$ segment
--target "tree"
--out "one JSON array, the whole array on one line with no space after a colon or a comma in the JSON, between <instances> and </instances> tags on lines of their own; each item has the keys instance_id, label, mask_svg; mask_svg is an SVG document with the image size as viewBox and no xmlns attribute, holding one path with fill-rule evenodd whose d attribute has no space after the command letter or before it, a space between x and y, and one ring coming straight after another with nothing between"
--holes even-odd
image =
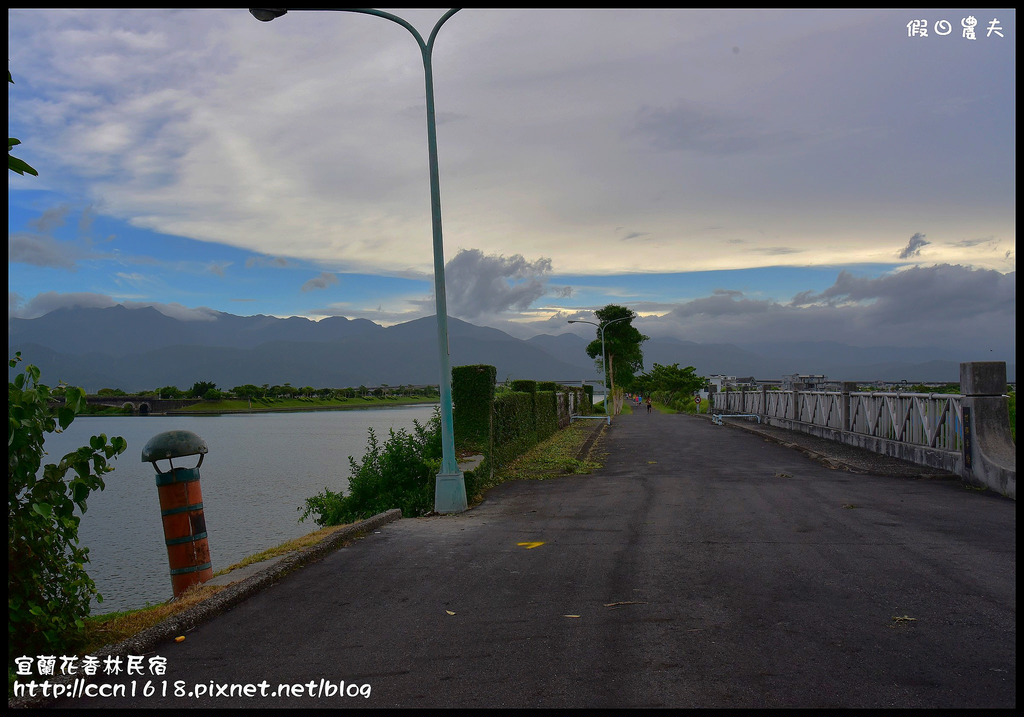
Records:
<instances>
[{"instance_id":1,"label":"tree","mask_svg":"<svg viewBox=\"0 0 1024 717\"><path fill-rule=\"evenodd\" d=\"M9 170L17 173L23 175L27 173L38 177L38 172L32 167L22 160L13 156L10 153L13 148L21 143L18 139L9 137ZM12 75L9 70L9 83L14 84Z\"/></svg>"},{"instance_id":2,"label":"tree","mask_svg":"<svg viewBox=\"0 0 1024 717\"><path fill-rule=\"evenodd\" d=\"M203 398L206 393L211 389L215 389L217 385L213 382L205 381L199 381L194 383L192 387L188 392L189 397L194 398Z\"/></svg>"},{"instance_id":3,"label":"tree","mask_svg":"<svg viewBox=\"0 0 1024 717\"><path fill-rule=\"evenodd\" d=\"M642 393L649 394L657 391L664 392L691 395L705 387L706 378L696 375L694 366L689 366L684 369L680 369L677 363L667 366L655 363L651 371L640 375L636 380L636 386Z\"/></svg>"},{"instance_id":4,"label":"tree","mask_svg":"<svg viewBox=\"0 0 1024 717\"><path fill-rule=\"evenodd\" d=\"M184 397L184 392L183 392L175 386L166 386L157 389L157 393L161 399L175 399Z\"/></svg>"},{"instance_id":5,"label":"tree","mask_svg":"<svg viewBox=\"0 0 1024 717\"><path fill-rule=\"evenodd\" d=\"M8 525L9 665L18 655L73 654L73 641L81 632L93 598L102 599L84 567L88 560L88 548L79 545L78 530L80 519L74 508L85 514L89 493L104 488L103 475L112 470L108 463L128 447L122 437L93 436L87 445L63 456L58 463L43 464L45 435L66 429L85 406L85 393L80 387L65 387L63 404L52 400L54 392L39 382L40 370L29 364L9 384L9 502ZM8 364L14 369L21 357L20 351Z\"/></svg>"},{"instance_id":6,"label":"tree","mask_svg":"<svg viewBox=\"0 0 1024 717\"><path fill-rule=\"evenodd\" d=\"M632 326L632 320L638 316L631 310L622 306L610 304L594 313L603 328L604 349L607 357L606 380L614 397L616 384L626 388L631 382L636 372L643 370L643 355L641 344L649 338ZM598 365L601 365L600 357L602 350L602 332L600 327L597 331L597 338L587 346L586 351L589 356L598 360Z\"/></svg>"}]
</instances>

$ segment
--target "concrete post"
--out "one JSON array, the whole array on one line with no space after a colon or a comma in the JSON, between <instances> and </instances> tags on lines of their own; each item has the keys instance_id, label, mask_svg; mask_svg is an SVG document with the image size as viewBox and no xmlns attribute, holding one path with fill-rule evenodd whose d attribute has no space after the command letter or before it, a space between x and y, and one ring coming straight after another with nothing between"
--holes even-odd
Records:
<instances>
[{"instance_id":1,"label":"concrete post","mask_svg":"<svg viewBox=\"0 0 1024 717\"><path fill-rule=\"evenodd\" d=\"M841 430L846 431L852 430L851 419L851 399L850 394L856 391L857 387L856 382L843 382L841 389Z\"/></svg>"},{"instance_id":2,"label":"concrete post","mask_svg":"<svg viewBox=\"0 0 1024 717\"><path fill-rule=\"evenodd\" d=\"M1003 396L1007 387L1005 362L970 362L960 364L961 403L964 433L964 461L971 479L1015 500L1015 445L1009 432L1007 399Z\"/></svg>"}]
</instances>

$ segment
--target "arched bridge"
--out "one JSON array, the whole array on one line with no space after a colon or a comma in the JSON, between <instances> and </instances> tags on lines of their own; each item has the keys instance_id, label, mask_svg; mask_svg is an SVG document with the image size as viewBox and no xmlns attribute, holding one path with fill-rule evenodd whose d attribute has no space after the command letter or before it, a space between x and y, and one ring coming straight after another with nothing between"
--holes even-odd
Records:
<instances>
[{"instance_id":1,"label":"arched bridge","mask_svg":"<svg viewBox=\"0 0 1024 717\"><path fill-rule=\"evenodd\" d=\"M134 415L164 414L169 410L185 407L199 402L203 399L164 399L151 396L120 395L118 396L87 396L86 401L88 405L121 408L130 406Z\"/></svg>"}]
</instances>

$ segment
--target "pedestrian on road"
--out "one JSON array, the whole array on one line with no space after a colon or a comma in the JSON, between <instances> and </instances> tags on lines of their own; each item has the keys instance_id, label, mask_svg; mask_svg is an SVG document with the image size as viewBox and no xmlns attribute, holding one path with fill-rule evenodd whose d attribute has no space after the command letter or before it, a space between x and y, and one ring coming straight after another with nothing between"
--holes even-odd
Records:
<instances>
[{"instance_id":1,"label":"pedestrian on road","mask_svg":"<svg viewBox=\"0 0 1024 717\"><path fill-rule=\"evenodd\" d=\"M652 409L652 404L650 396L648 396L646 400L647 413L650 414Z\"/></svg>"}]
</instances>

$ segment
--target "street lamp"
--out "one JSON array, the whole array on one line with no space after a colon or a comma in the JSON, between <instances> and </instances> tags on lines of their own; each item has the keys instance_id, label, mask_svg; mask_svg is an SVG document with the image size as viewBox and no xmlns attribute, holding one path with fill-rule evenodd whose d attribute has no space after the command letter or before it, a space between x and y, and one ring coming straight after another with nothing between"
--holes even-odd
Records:
<instances>
[{"instance_id":1,"label":"street lamp","mask_svg":"<svg viewBox=\"0 0 1024 717\"><path fill-rule=\"evenodd\" d=\"M578 323L585 323L599 327L602 344L602 379L604 394L604 407L607 419L607 423L610 424L610 414L608 411L608 402L607 371L604 331L607 326L617 322L634 318L631 316L627 316L600 324L593 322L582 320L568 320L569 324Z\"/></svg>"},{"instance_id":2,"label":"street lamp","mask_svg":"<svg viewBox=\"0 0 1024 717\"><path fill-rule=\"evenodd\" d=\"M439 513L453 513L465 511L468 507L464 476L457 463L454 446L450 356L448 346L447 319L439 181L431 58L434 40L440 28L459 8L449 9L435 25L427 43L411 24L398 16L376 9L324 8L292 9L293 10L329 10L374 15L396 23L408 30L415 38L421 51L425 76L426 110L431 200L435 294L438 346L441 373L440 380L442 464L435 483L435 511ZM250 9L251 14L260 21L270 21L290 11L285 9Z\"/></svg>"}]
</instances>

